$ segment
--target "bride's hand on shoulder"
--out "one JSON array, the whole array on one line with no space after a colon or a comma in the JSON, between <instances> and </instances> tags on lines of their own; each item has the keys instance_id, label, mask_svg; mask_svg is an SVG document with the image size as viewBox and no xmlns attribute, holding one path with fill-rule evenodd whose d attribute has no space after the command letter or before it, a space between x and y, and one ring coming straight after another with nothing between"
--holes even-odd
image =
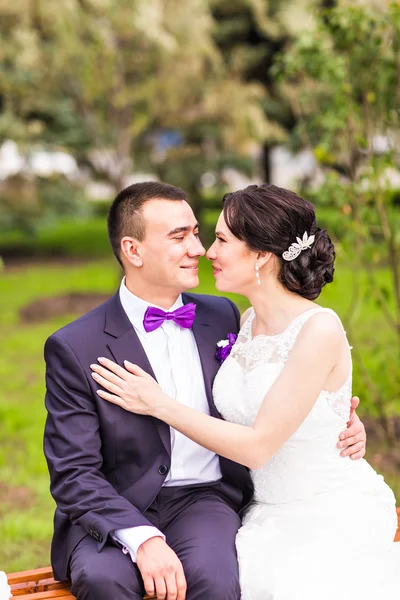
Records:
<instances>
[{"instance_id":1,"label":"bride's hand on shoulder","mask_svg":"<svg viewBox=\"0 0 400 600\"><path fill-rule=\"evenodd\" d=\"M101 357L97 359L100 364L91 364L92 374L93 379L106 390L98 389L97 394L102 398L121 407L123 409L137 414L155 416L158 409L166 404L170 399L163 393L161 388L154 378L139 367L133 364L128 361L124 361L125 368L120 367L118 364L104 357Z\"/></svg>"}]
</instances>

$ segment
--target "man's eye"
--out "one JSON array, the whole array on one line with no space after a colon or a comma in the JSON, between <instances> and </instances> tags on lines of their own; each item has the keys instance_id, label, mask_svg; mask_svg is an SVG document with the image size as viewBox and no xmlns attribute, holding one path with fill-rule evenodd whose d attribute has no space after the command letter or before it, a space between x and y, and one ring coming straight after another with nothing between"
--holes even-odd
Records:
<instances>
[{"instance_id":1,"label":"man's eye","mask_svg":"<svg viewBox=\"0 0 400 600\"><path fill-rule=\"evenodd\" d=\"M180 241L184 240L184 239L183 235L182 237L175 237L174 240L176 240Z\"/></svg>"}]
</instances>

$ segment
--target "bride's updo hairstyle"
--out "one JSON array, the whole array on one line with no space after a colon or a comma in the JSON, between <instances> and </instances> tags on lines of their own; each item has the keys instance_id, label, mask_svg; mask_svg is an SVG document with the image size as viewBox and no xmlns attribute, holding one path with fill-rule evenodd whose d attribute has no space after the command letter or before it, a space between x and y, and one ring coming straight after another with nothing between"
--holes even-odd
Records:
<instances>
[{"instance_id":1,"label":"bride's updo hairstyle","mask_svg":"<svg viewBox=\"0 0 400 600\"><path fill-rule=\"evenodd\" d=\"M231 233L246 244L249 249L256 252L271 252L278 257L280 265L278 278L285 288L309 300L314 300L320 295L322 286L333 281L335 253L334 247L326 231L317 226L314 207L310 202L298 196L293 192L273 185L265 184L260 186L252 185L242 190L226 194L223 199L223 211L225 220ZM303 251L293 260L287 261L282 256L298 238L302 239L305 232L310 236L314 235L315 239L311 246Z\"/></svg>"}]
</instances>

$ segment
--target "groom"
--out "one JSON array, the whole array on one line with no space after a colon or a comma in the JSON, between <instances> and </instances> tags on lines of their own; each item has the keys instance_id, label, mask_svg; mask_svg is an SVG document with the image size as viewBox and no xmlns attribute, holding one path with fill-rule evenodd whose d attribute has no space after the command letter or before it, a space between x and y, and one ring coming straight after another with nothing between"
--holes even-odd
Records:
<instances>
[{"instance_id":1,"label":"groom","mask_svg":"<svg viewBox=\"0 0 400 600\"><path fill-rule=\"evenodd\" d=\"M71 578L73 592L79 600L139 600L145 592L166 600L239 600L240 592L234 540L240 521L238 514L252 499L252 482L245 467L213 454L156 419L125 412L120 407L99 399L89 366L102 355L123 365L124 359L138 365L156 378L164 391L196 409L218 417L212 401L212 383L220 364L215 356L217 343L239 329L239 311L229 299L189 294L185 291L198 286L198 260L205 252L198 235L198 224L182 190L162 183L147 182L130 186L118 195L109 211L108 230L114 254L124 269L125 277L116 295L104 304L55 333L47 340L45 348L48 416L45 431L45 452L51 477L51 491L57 504L51 561L57 579ZM355 415L343 442L349 454L358 457L364 453L364 427Z\"/></svg>"}]
</instances>

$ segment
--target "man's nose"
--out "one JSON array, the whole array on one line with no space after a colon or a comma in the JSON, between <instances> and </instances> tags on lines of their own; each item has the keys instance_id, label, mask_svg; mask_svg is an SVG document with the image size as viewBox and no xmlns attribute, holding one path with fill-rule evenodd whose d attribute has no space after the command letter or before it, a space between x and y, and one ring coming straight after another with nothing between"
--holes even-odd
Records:
<instances>
[{"instance_id":1,"label":"man's nose","mask_svg":"<svg viewBox=\"0 0 400 600\"><path fill-rule=\"evenodd\" d=\"M204 256L204 255L206 251L199 238L195 236L193 236L193 238L190 243L189 246L188 250L188 254L192 256Z\"/></svg>"}]
</instances>

